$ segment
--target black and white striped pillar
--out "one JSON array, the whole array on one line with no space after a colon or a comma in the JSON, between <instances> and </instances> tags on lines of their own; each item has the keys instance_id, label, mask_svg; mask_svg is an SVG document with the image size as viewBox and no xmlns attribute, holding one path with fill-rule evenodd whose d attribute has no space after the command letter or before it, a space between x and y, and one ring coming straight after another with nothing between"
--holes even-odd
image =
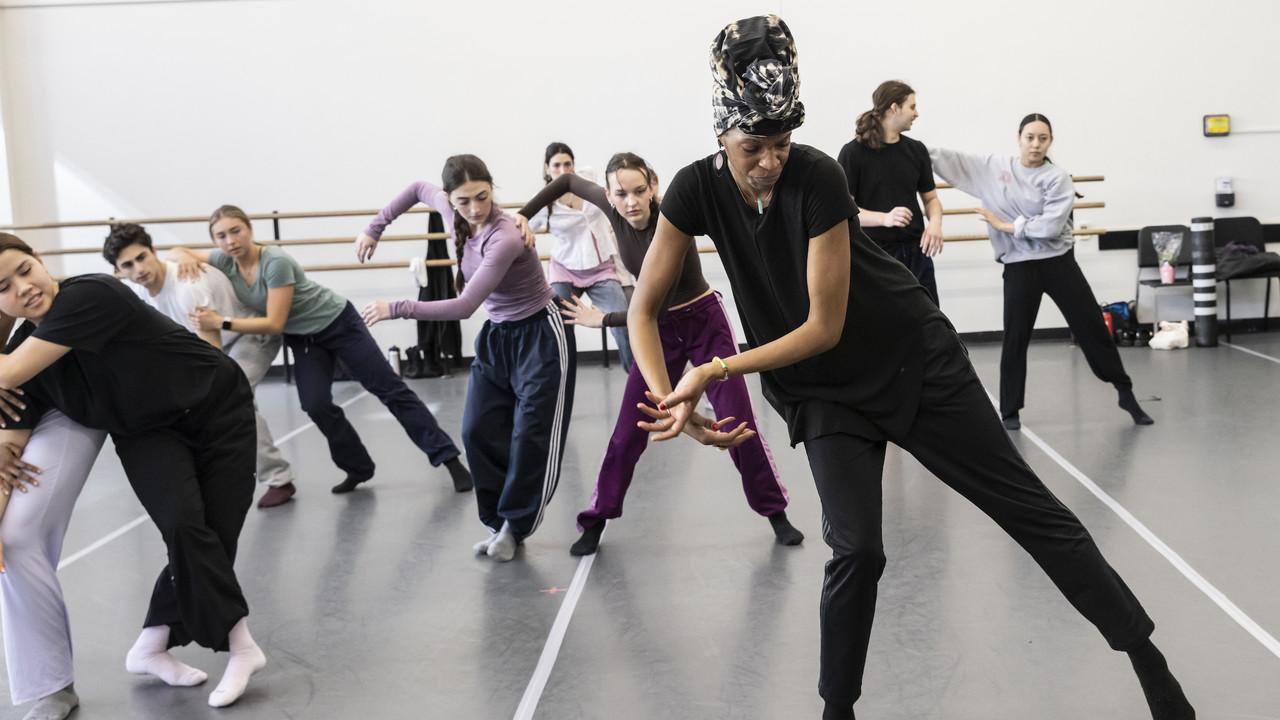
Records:
<instances>
[{"instance_id":1,"label":"black and white striped pillar","mask_svg":"<svg viewBox=\"0 0 1280 720\"><path fill-rule=\"evenodd\" d=\"M1216 285L1216 256L1214 244L1214 227L1212 218L1202 217L1191 220L1191 240L1192 262L1191 275L1193 287L1195 342L1198 347L1215 347L1218 343L1217 321L1218 317Z\"/></svg>"}]
</instances>

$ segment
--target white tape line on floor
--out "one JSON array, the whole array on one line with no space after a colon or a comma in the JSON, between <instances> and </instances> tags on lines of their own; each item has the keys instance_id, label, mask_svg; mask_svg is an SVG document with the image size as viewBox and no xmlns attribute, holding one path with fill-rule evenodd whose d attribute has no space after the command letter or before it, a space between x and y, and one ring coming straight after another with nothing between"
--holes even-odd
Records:
<instances>
[{"instance_id":1,"label":"white tape line on floor","mask_svg":"<svg viewBox=\"0 0 1280 720\"><path fill-rule=\"evenodd\" d=\"M513 720L532 720L548 680L553 669L566 633L594 561L595 553L581 558L568 591L565 596L537 665L514 716Z\"/></svg>"},{"instance_id":2,"label":"white tape line on floor","mask_svg":"<svg viewBox=\"0 0 1280 720\"><path fill-rule=\"evenodd\" d=\"M1221 591L1209 581L1127 509L1024 424L1020 432L1117 515L1198 589L1223 610L1232 619L1276 657L1280 659L1280 642L1259 625Z\"/></svg>"}]
</instances>

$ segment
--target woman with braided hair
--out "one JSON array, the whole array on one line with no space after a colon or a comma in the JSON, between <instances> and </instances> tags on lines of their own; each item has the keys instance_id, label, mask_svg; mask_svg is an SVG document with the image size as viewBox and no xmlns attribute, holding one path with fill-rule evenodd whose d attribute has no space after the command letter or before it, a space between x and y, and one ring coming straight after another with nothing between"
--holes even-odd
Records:
<instances>
[{"instance_id":1,"label":"woman with braided hair","mask_svg":"<svg viewBox=\"0 0 1280 720\"><path fill-rule=\"evenodd\" d=\"M714 123L721 150L680 170L663 199L654 240L645 259L628 317L634 355L650 389L649 428L658 440L672 439L697 418L695 408L708 386L758 371L767 400L786 418L792 443L804 443L822 504L824 537L834 553L826 568L821 605L821 665L819 687L828 720L854 718L853 704L860 696L879 578L884 568L881 477L887 442L896 443L994 520L1037 561L1072 604L1099 629L1113 649L1129 653L1155 720L1185 720L1195 713L1150 637L1155 625L1077 519L1042 483L1010 442L952 326L908 270L864 236L840 165L814 148L792 143L791 134L804 120L794 42L787 25L774 15L732 22L715 39L711 47ZM672 387L659 340L658 317L690 241L705 234L715 243L733 288L750 349L729 359L717 358L693 368Z\"/></svg>"},{"instance_id":2,"label":"woman with braided hair","mask_svg":"<svg viewBox=\"0 0 1280 720\"><path fill-rule=\"evenodd\" d=\"M458 298L425 302L410 300L373 302L362 311L367 325L393 318L440 321L468 319L483 305L489 318L476 338L463 421L463 440L471 465L480 519L491 534L474 546L476 553L503 562L513 560L517 546L538 527L557 487L573 400L576 360L574 337L567 329L534 249L527 245L520 229L493 199L493 180L484 162L472 154L448 157L442 173L442 188L426 181L412 184L381 211L357 242L363 260L387 224L420 202L440 213L454 235L458 266Z\"/></svg>"}]
</instances>

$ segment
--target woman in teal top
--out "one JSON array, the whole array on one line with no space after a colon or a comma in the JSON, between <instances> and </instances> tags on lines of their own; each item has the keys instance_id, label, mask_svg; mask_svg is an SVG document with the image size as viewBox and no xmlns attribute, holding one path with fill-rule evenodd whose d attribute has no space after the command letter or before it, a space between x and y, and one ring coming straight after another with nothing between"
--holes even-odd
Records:
<instances>
[{"instance_id":1,"label":"woman in teal top","mask_svg":"<svg viewBox=\"0 0 1280 720\"><path fill-rule=\"evenodd\" d=\"M279 247L265 247L254 242L250 219L241 209L225 204L211 215L209 230L217 249L208 253L176 248L173 259L180 263L180 275L201 271L198 264L208 263L228 276L238 299L263 317L249 318L225 318L203 307L191 319L203 330L223 329L252 334L283 334L285 343L294 353L296 383L302 408L327 438L333 461L348 475L331 490L335 493L346 493L372 478L376 466L356 432L332 397L332 383L335 359L341 359L360 384L384 403L434 466L447 466L457 492L472 490L471 474L460 462L460 452L419 397L392 370L357 311L345 298L307 278L300 264Z\"/></svg>"}]
</instances>

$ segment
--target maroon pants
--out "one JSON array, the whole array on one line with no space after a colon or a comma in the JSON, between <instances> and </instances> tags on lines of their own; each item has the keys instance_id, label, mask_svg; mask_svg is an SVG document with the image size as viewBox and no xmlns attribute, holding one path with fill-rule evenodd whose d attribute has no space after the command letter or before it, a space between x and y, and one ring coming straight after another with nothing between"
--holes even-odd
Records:
<instances>
[{"instance_id":1,"label":"maroon pants","mask_svg":"<svg viewBox=\"0 0 1280 720\"><path fill-rule=\"evenodd\" d=\"M645 401L646 382L634 363L629 374L619 415L600 470L591 506L578 515L578 528L591 527L603 520L621 517L624 498L633 477L635 467L650 440L647 432L637 427L637 422L650 419L635 407ZM686 364L702 365L717 356L727 358L737 353L737 345L720 294L714 293L676 310L664 312L657 321L666 367L673 384L683 375ZM788 497L763 436L758 433L753 439L728 451L741 476L744 491L750 508L765 517L786 509ZM746 383L742 377L734 377L724 382L714 382L706 389L717 418L735 417L734 427L745 420L752 429L758 429Z\"/></svg>"}]
</instances>

